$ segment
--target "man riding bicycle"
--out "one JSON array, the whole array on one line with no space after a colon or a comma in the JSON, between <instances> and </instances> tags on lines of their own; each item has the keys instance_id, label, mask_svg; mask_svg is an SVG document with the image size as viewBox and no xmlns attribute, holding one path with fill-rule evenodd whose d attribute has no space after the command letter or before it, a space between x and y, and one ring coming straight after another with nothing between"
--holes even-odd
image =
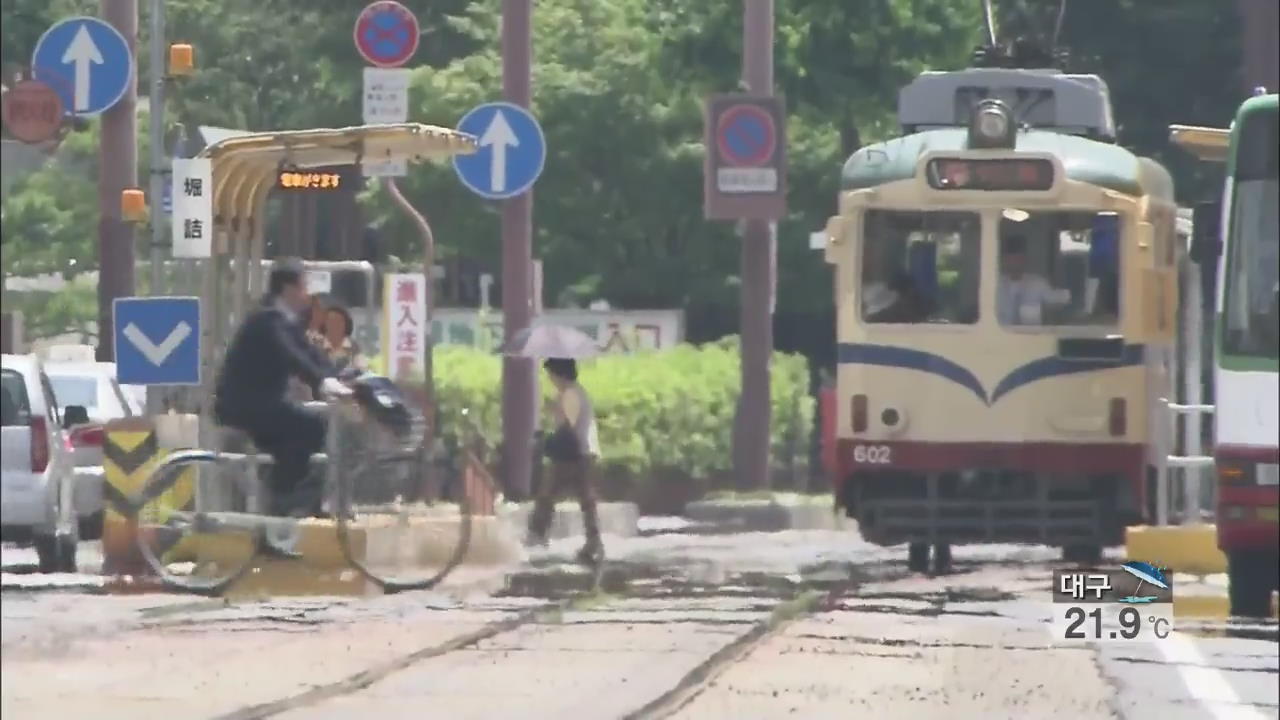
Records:
<instances>
[{"instance_id":1,"label":"man riding bicycle","mask_svg":"<svg viewBox=\"0 0 1280 720\"><path fill-rule=\"evenodd\" d=\"M311 473L310 457L324 449L328 422L324 416L288 399L289 378L294 376L308 385L317 397L347 397L353 391L337 379L337 370L307 340L301 316L311 304L301 264L295 261L278 262L269 274L268 293L260 306L248 315L231 341L217 384L214 411L219 424L246 432L258 448L274 458L270 484L272 495L271 516L322 517L324 478Z\"/></svg>"}]
</instances>

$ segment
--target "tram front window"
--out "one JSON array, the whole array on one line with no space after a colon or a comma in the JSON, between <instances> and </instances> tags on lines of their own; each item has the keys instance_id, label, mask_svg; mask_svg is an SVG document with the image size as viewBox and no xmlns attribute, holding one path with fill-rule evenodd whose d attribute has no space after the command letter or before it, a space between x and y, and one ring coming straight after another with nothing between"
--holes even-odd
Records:
<instances>
[{"instance_id":1,"label":"tram front window","mask_svg":"<svg viewBox=\"0 0 1280 720\"><path fill-rule=\"evenodd\" d=\"M999 274L996 291L997 317L1002 326L1110 326L1118 323L1120 289L1119 230L1118 215L1084 212L1033 212L1011 209L1003 212L1000 222Z\"/></svg>"},{"instance_id":2,"label":"tram front window","mask_svg":"<svg viewBox=\"0 0 1280 720\"><path fill-rule=\"evenodd\" d=\"M862 319L869 323L942 324L950 323L973 324L978 318L980 263L980 216L967 212L918 212L871 210L866 214L862 244L860 305Z\"/></svg>"}]
</instances>

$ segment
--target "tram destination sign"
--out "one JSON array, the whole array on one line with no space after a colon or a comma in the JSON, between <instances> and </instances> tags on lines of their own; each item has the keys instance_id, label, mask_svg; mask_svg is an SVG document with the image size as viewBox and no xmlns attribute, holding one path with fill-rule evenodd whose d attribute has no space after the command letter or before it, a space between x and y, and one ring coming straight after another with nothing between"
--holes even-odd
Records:
<instances>
[{"instance_id":1,"label":"tram destination sign","mask_svg":"<svg viewBox=\"0 0 1280 720\"><path fill-rule=\"evenodd\" d=\"M932 158L926 166L926 176L931 188L941 190L1000 191L1046 191L1052 188L1054 181L1054 168L1052 162L1043 158L966 159L952 158Z\"/></svg>"}]
</instances>

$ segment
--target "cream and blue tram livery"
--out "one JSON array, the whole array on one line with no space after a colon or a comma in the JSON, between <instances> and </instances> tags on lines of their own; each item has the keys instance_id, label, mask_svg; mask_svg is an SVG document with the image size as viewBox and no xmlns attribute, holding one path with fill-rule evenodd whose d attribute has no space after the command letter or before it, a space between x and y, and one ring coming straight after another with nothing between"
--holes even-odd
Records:
<instances>
[{"instance_id":1,"label":"cream and blue tram livery","mask_svg":"<svg viewBox=\"0 0 1280 720\"><path fill-rule=\"evenodd\" d=\"M834 267L838 324L837 499L867 540L884 545L909 543L912 568L949 563L951 544L1013 542L1057 546L1081 561L1122 540L1124 527L1143 516L1147 489L1169 380L1165 359L1175 337L1177 247L1172 179L1162 167L1115 144L1106 87L1099 78L1044 71L978 69L923 75L901 92L899 114L904 136L859 149L843 166L838 214L828 222L826 258Z\"/></svg>"}]
</instances>

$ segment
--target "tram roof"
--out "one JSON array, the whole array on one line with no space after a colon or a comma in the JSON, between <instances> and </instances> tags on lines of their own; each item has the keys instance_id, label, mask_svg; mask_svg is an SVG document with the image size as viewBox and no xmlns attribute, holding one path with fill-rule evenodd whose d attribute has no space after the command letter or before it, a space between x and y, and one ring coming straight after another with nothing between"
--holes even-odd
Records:
<instances>
[{"instance_id":1,"label":"tram roof","mask_svg":"<svg viewBox=\"0 0 1280 720\"><path fill-rule=\"evenodd\" d=\"M1015 151L1048 153L1060 158L1069 179L1092 184L1130 195L1153 194L1172 199L1172 181L1167 172L1155 162L1140 158L1122 147L1077 136L1042 130L1029 130L1017 134ZM945 128L925 131L866 146L853 154L842 167L841 190L860 190L914 177L920 156L928 152L967 151L968 130L963 128Z\"/></svg>"}]
</instances>

